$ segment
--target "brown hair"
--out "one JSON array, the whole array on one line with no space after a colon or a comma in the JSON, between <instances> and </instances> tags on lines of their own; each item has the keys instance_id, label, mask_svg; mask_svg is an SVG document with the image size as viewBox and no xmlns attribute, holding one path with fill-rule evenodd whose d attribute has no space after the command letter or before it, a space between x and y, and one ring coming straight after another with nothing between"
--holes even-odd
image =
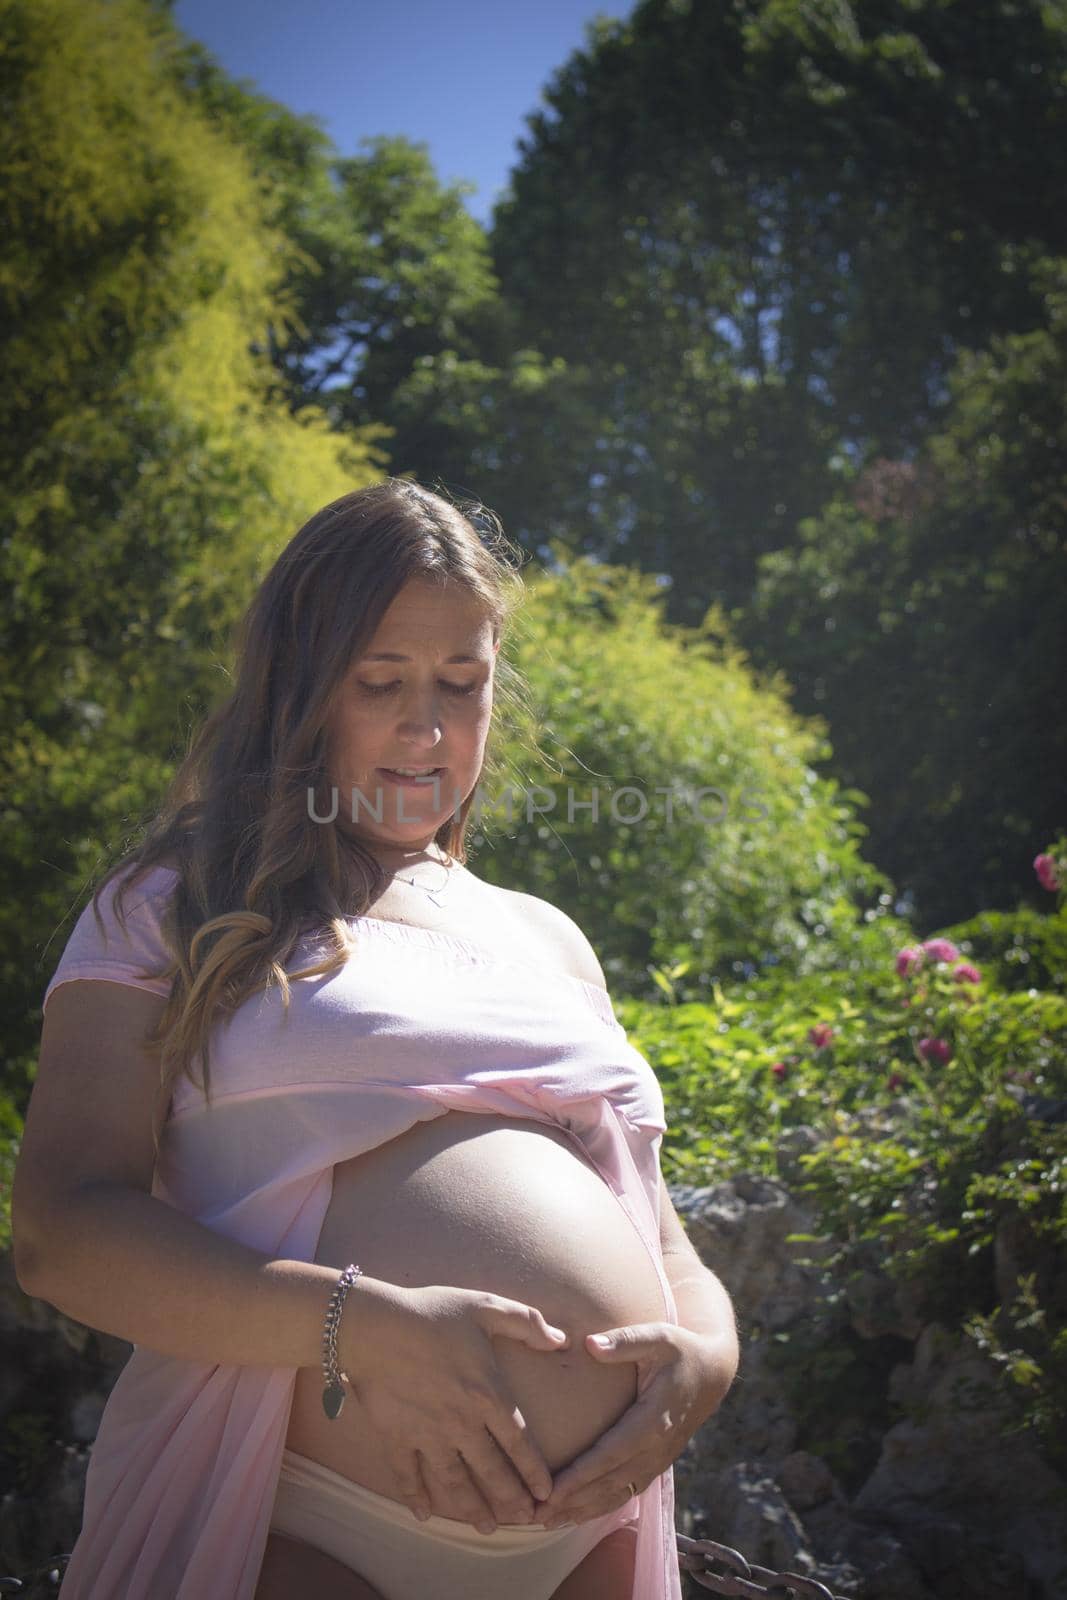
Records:
<instances>
[{"instance_id":1,"label":"brown hair","mask_svg":"<svg viewBox=\"0 0 1067 1600\"><path fill-rule=\"evenodd\" d=\"M115 908L124 927L122 897L152 866L171 865L179 875L162 924L173 962L159 975L174 978L168 1004L145 1044L159 1057L161 1106L165 1110L176 1077L201 1057L204 1092L210 1102L208 1037L219 1008L230 1012L275 980L289 1006L289 979L336 971L350 956L348 917L365 912L385 874L372 853L344 830L317 825L312 816L328 815L327 727L339 686L353 658L367 643L404 583L421 575L458 583L483 602L499 641L522 595L521 554L505 537L497 518L477 502L453 503L407 479L390 479L340 497L310 517L275 561L236 628L234 688L203 722L140 843L107 872L94 893L94 912L105 884L122 873ZM526 684L500 651L497 658L492 718L481 775L495 770L500 706L525 704ZM459 862L467 860L466 831L478 784L434 837ZM287 975L284 965L303 934L322 931L330 951L321 963Z\"/></svg>"}]
</instances>

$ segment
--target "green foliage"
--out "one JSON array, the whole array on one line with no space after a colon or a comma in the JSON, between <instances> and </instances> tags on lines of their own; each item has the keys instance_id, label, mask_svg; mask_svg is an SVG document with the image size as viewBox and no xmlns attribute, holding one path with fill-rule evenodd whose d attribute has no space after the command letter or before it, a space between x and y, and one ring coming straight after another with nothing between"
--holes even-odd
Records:
<instances>
[{"instance_id":1,"label":"green foliage","mask_svg":"<svg viewBox=\"0 0 1067 1600\"><path fill-rule=\"evenodd\" d=\"M827 1339L825 1329L803 1326L773 1335L768 1352L768 1364L782 1383L803 1447L826 1462L850 1495L859 1490L878 1464L884 1434L898 1419L888 1393L888 1379L893 1365L908 1358L909 1348L905 1341L894 1337L862 1338L846 1325L836 1326L832 1338Z\"/></svg>"},{"instance_id":2,"label":"green foliage","mask_svg":"<svg viewBox=\"0 0 1067 1600\"><path fill-rule=\"evenodd\" d=\"M954 934L968 950L969 955L996 984L1007 989L1032 988L1053 988L1067 991L1067 919L1062 916L1044 915L1026 905L1013 912L983 912L954 926Z\"/></svg>"},{"instance_id":3,"label":"green foliage","mask_svg":"<svg viewBox=\"0 0 1067 1600\"><path fill-rule=\"evenodd\" d=\"M956 920L970 907L1011 904L1041 836L1063 825L1062 772L1067 769L1067 726L1062 715L1062 574L1067 475L1067 430L1059 397L1067 384L1067 259L1025 263L1006 251L1004 267L1029 278L1047 321L1039 330L992 339L989 350L963 352L950 378L951 405L914 460L876 460L861 471L847 471L839 496L799 527L796 543L764 558L744 630L755 632L796 688L797 705L818 707L834 732L835 768L845 783L873 796L870 850L892 876L914 890L924 924Z\"/></svg>"},{"instance_id":4,"label":"green foliage","mask_svg":"<svg viewBox=\"0 0 1067 1600\"><path fill-rule=\"evenodd\" d=\"M319 127L244 85L229 81L201 45L186 40L172 61L175 77L196 107L241 147L263 187L265 202L291 242L282 297L290 312L287 324L268 331L277 394L295 411L314 402L339 430L378 428L388 439L391 471L468 481L471 450L490 440L513 383L520 393L527 370L540 362L536 352L513 352L507 339L485 234L462 203L470 184L440 185L425 147L401 137L365 139L366 154L342 159Z\"/></svg>"},{"instance_id":5,"label":"green foliage","mask_svg":"<svg viewBox=\"0 0 1067 1600\"><path fill-rule=\"evenodd\" d=\"M295 405L313 397L327 404L333 419L351 424L381 421L396 389L419 362L450 349L495 290L484 234L462 205L463 186L439 187L425 148L400 138L377 138L366 156L331 161L327 179L307 193L293 229L307 265L292 281L302 329L281 354L280 367ZM335 352L330 360L318 359L327 347Z\"/></svg>"},{"instance_id":6,"label":"green foliage","mask_svg":"<svg viewBox=\"0 0 1067 1600\"><path fill-rule=\"evenodd\" d=\"M171 23L136 0L33 0L5 0L0 18L6 113L0 138L0 166L6 199L5 239L0 261L0 292L5 302L4 366L11 376L3 401L5 417L17 419L15 444L70 407L73 396L101 390L136 351L169 335L181 343L189 321L188 342L208 364L198 386L222 409L236 403L250 363L245 330L266 318L276 286L276 259L286 257L287 240L261 223L255 190L241 157L185 107L159 67L175 40ZM208 331L200 318L212 314Z\"/></svg>"},{"instance_id":7,"label":"green foliage","mask_svg":"<svg viewBox=\"0 0 1067 1600\"><path fill-rule=\"evenodd\" d=\"M177 34L166 15L130 0L7 0L0 12L0 62L10 114L0 130L0 170L9 211L0 258L4 361L13 378L0 396L0 510L7 533L0 556L6 602L0 631L4 849L0 861L0 990L9 1022L1 1081L23 1098L32 1069L41 995L72 909L112 851L156 802L192 727L223 687L229 631L259 574L300 522L327 499L380 475L379 428L338 436L313 407L295 414L272 398L273 370L253 337L286 322L284 279L290 244L267 217L259 182L242 152L211 127L172 80Z\"/></svg>"},{"instance_id":8,"label":"green foliage","mask_svg":"<svg viewBox=\"0 0 1067 1600\"><path fill-rule=\"evenodd\" d=\"M757 683L715 616L701 629L667 626L661 616L661 592L647 575L566 559L557 548L555 569L534 575L516 634L515 659L531 685L537 714L529 726L511 729L502 780L485 786L482 849L476 836L477 867L490 879L544 895L571 911L589 936L613 982L629 993L651 995L662 982L649 967L671 968L681 998L703 998L715 976L780 966L788 974L837 969L875 940L857 904L868 897L876 921L886 914L885 880L860 858L853 802L811 769L824 749L821 727L794 718L778 682ZM498 862L494 846L501 836L509 841Z\"/></svg>"},{"instance_id":9,"label":"green foliage","mask_svg":"<svg viewBox=\"0 0 1067 1600\"><path fill-rule=\"evenodd\" d=\"M983 0L964 9L922 0L877 9L766 0L720 7L645 0L625 20L600 19L548 86L493 224L493 259L518 341L563 364L549 419L507 411L498 467L478 453L480 489L533 549L552 536L579 550L667 576L670 618L696 622L712 600L722 605L755 664L782 670L800 711L827 719L838 782L871 796L869 855L916 900L923 926L957 920L976 906L1012 906L1034 838L1063 823L1064 720L1060 700L1064 522L1063 281L1067 236L1054 178L1067 159L1060 93L1067 62L1064 8Z\"/></svg>"},{"instance_id":10,"label":"green foliage","mask_svg":"<svg viewBox=\"0 0 1067 1600\"><path fill-rule=\"evenodd\" d=\"M9 1250L11 1242L11 1194L15 1164L24 1128L23 1119L8 1096L0 1088L0 1254Z\"/></svg>"},{"instance_id":11,"label":"green foliage","mask_svg":"<svg viewBox=\"0 0 1067 1600\"><path fill-rule=\"evenodd\" d=\"M1064 132L1059 96L1067 49L1063 20L1039 1L978 0L964 11L929 0L911 0L859 16L859 8L794 0L746 0L728 7L643 0L626 19L591 21L586 39L547 84L492 230L494 264L522 340L586 375L580 430L522 440L519 492L503 481L497 501L511 522L531 530L565 527L574 545L675 577L674 618L696 620L712 598L743 608L757 555L790 543L796 524L828 498L837 455L909 457L945 401L944 374L957 347L982 347L991 334L1034 326L1036 303L1026 276L1001 269L1004 244L1061 254L1066 242L1054 175L1063 164ZM503 457L514 482L514 451Z\"/></svg>"},{"instance_id":12,"label":"green foliage","mask_svg":"<svg viewBox=\"0 0 1067 1600\"><path fill-rule=\"evenodd\" d=\"M908 978L884 957L856 971L792 979L787 986L716 986L713 1004L651 1004L627 998L616 1007L630 1038L651 1062L663 1087L668 1123L662 1162L668 1182L712 1183L739 1170L777 1175L788 1130L802 1125L816 1132L816 1145L795 1157L801 1176L789 1182L816 1207L822 1264L839 1269L842 1279L873 1261L894 1279L908 1282L925 1318L967 1331L999 1364L1018 1429L1032 1429L1051 1460L1062 1469L1067 1405L1067 1344L1063 1337L1067 1252L1067 996L1060 990L1007 990L985 976L980 984L956 980L957 963L929 960ZM1019 1272L1015 1287L1000 1300L1004 1269L993 1252L1008 1243ZM926 1039L945 1040L952 1057L940 1066L922 1049ZM968 963L971 954L961 928L946 933ZM1067 917L1062 907L1050 920L1063 938Z\"/></svg>"},{"instance_id":13,"label":"green foliage","mask_svg":"<svg viewBox=\"0 0 1067 1600\"><path fill-rule=\"evenodd\" d=\"M832 732L837 782L871 797L869 856L919 900L923 924L956 920L974 905L1008 905L1032 836L1057 824L1064 720L1057 713L1057 568L1062 537L1062 208L1048 182L1064 139L1057 94L1067 53L1064 23L1042 4L985 0L963 12L918 0L858 22L850 8L758 0L728 9L645 0L628 20L598 20L549 86L488 242L462 208L462 185L440 186L423 148L398 138L371 141L365 154L342 160L319 128L224 75L199 45L168 41L164 68L208 127L240 145L272 225L287 237L281 301L254 348L270 351L275 389L293 409L313 399L337 426L381 426L392 470L477 489L527 547L544 556L554 542L665 574L669 615L697 623L715 599L757 665L782 669L803 712L821 714Z\"/></svg>"}]
</instances>

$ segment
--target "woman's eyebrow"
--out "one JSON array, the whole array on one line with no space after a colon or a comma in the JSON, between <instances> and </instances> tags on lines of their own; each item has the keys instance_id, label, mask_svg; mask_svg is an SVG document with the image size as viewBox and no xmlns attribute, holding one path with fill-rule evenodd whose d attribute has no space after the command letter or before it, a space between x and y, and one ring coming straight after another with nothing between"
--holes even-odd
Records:
<instances>
[{"instance_id":1,"label":"woman's eyebrow","mask_svg":"<svg viewBox=\"0 0 1067 1600\"><path fill-rule=\"evenodd\" d=\"M403 662L413 659L403 654L391 652L376 652L363 655L360 659L366 661L379 660ZM446 664L470 663L477 664L487 661L488 657L479 657L468 654L457 654L447 658Z\"/></svg>"}]
</instances>

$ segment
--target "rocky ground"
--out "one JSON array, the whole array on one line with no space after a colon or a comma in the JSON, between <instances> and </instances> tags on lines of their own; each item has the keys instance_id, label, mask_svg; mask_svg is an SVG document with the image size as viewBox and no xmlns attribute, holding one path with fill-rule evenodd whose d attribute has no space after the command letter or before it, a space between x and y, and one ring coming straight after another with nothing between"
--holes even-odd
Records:
<instances>
[{"instance_id":1,"label":"rocky ground","mask_svg":"<svg viewBox=\"0 0 1067 1600\"><path fill-rule=\"evenodd\" d=\"M675 1466L678 1530L739 1549L751 1562L816 1578L835 1593L863 1600L1054 1600L1067 1595L1067 1484L1046 1466L1031 1442L1003 1431L1005 1417L989 1361L965 1336L919 1317L913 1298L872 1260L844 1286L812 1259L813 1245L785 1242L790 1234L815 1232L813 1218L781 1182L742 1175L707 1188L672 1188L672 1198L702 1259L724 1280L738 1309L743 1355L738 1377L720 1412L699 1432Z\"/></svg>"}]
</instances>

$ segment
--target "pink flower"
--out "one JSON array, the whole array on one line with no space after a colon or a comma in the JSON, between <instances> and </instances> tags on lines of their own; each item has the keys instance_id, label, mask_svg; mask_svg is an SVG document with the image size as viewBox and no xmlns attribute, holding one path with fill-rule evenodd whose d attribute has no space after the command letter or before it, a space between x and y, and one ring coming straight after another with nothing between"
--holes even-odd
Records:
<instances>
[{"instance_id":1,"label":"pink flower","mask_svg":"<svg viewBox=\"0 0 1067 1600\"><path fill-rule=\"evenodd\" d=\"M912 970L921 965L924 959L924 953L921 946L903 947L896 955L896 971L899 976L908 976Z\"/></svg>"},{"instance_id":2,"label":"pink flower","mask_svg":"<svg viewBox=\"0 0 1067 1600\"><path fill-rule=\"evenodd\" d=\"M952 1057L952 1047L948 1042L939 1038L925 1037L919 1040L918 1047L921 1054L928 1060L940 1065L945 1065Z\"/></svg>"},{"instance_id":3,"label":"pink flower","mask_svg":"<svg viewBox=\"0 0 1067 1600\"><path fill-rule=\"evenodd\" d=\"M788 1067L786 1063L780 1061L773 1064L771 1068L772 1073L780 1080L784 1079L788 1071Z\"/></svg>"},{"instance_id":4,"label":"pink flower","mask_svg":"<svg viewBox=\"0 0 1067 1600\"><path fill-rule=\"evenodd\" d=\"M967 962L962 962L956 966L952 975L954 980L959 983L977 983L981 981L981 975L979 969Z\"/></svg>"},{"instance_id":5,"label":"pink flower","mask_svg":"<svg viewBox=\"0 0 1067 1600\"><path fill-rule=\"evenodd\" d=\"M889 1075L887 1082L887 1086L890 1091L894 1092L903 1086L904 1080L900 1074L895 1072Z\"/></svg>"},{"instance_id":6,"label":"pink flower","mask_svg":"<svg viewBox=\"0 0 1067 1600\"><path fill-rule=\"evenodd\" d=\"M828 1046L834 1035L834 1031L829 1024L817 1024L809 1030L809 1042L817 1049L822 1049Z\"/></svg>"},{"instance_id":7,"label":"pink flower","mask_svg":"<svg viewBox=\"0 0 1067 1600\"><path fill-rule=\"evenodd\" d=\"M956 946L946 939L940 938L935 938L923 942L923 948L934 961L947 963L957 960L960 954Z\"/></svg>"},{"instance_id":8,"label":"pink flower","mask_svg":"<svg viewBox=\"0 0 1067 1600\"><path fill-rule=\"evenodd\" d=\"M1056 891L1060 886L1055 858L1045 852L1035 858L1033 864L1038 879L1042 887L1049 891Z\"/></svg>"}]
</instances>

